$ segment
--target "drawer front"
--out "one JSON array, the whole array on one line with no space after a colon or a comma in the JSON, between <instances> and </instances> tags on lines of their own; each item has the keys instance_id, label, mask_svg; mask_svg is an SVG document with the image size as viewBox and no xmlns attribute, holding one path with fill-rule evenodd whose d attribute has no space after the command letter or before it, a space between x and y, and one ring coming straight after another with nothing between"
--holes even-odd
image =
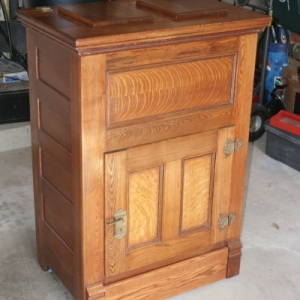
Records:
<instances>
[{"instance_id":1,"label":"drawer front","mask_svg":"<svg viewBox=\"0 0 300 300\"><path fill-rule=\"evenodd\" d=\"M107 77L108 87L107 118L108 128L122 127L134 123L142 123L164 117L183 115L190 111L233 103L232 89L235 76L235 55L230 55L219 57L159 66L129 70L117 72L109 72Z\"/></svg>"}]
</instances>

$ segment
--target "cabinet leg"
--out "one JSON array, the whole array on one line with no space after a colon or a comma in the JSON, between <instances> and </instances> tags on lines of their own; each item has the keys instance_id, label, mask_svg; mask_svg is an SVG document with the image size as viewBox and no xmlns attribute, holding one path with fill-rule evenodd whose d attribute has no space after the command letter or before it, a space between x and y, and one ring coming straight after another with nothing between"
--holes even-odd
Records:
<instances>
[{"instance_id":1,"label":"cabinet leg","mask_svg":"<svg viewBox=\"0 0 300 300\"><path fill-rule=\"evenodd\" d=\"M239 274L240 267L241 253L242 255L241 251L242 245L239 239L235 239L227 242L228 252L228 259L227 272L226 277L229 278L230 278Z\"/></svg>"}]
</instances>

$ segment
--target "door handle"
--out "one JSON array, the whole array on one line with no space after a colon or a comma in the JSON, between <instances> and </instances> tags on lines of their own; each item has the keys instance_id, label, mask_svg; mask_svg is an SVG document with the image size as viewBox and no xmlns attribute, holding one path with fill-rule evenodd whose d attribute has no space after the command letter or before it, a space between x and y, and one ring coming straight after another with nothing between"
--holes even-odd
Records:
<instances>
[{"instance_id":1,"label":"door handle","mask_svg":"<svg viewBox=\"0 0 300 300\"><path fill-rule=\"evenodd\" d=\"M120 209L114 213L114 217L113 221L110 221L106 223L109 226L114 226L114 238L120 239L126 235L127 231L127 214L126 210Z\"/></svg>"}]
</instances>

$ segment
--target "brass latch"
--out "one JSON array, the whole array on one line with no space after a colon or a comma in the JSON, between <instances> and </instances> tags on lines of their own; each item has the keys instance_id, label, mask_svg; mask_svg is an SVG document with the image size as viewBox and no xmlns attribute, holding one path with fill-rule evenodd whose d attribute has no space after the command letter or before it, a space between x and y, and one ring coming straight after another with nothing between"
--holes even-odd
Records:
<instances>
[{"instance_id":1,"label":"brass latch","mask_svg":"<svg viewBox=\"0 0 300 300\"><path fill-rule=\"evenodd\" d=\"M40 6L42 7L36 7L37 10L41 10L43 12L50 12L53 10L49 7L45 6Z\"/></svg>"},{"instance_id":2,"label":"brass latch","mask_svg":"<svg viewBox=\"0 0 300 300\"><path fill-rule=\"evenodd\" d=\"M236 213L232 212L228 215L230 216L223 215L225 214L220 214L220 216L218 222L218 226L220 231L223 231L225 227L232 224L236 219Z\"/></svg>"},{"instance_id":3,"label":"brass latch","mask_svg":"<svg viewBox=\"0 0 300 300\"><path fill-rule=\"evenodd\" d=\"M231 140L227 138L224 146L224 150L225 158L229 157L231 154L232 153L237 151L241 149L243 142L244 141L240 138L239 138L235 141L231 141Z\"/></svg>"},{"instance_id":4,"label":"brass latch","mask_svg":"<svg viewBox=\"0 0 300 300\"><path fill-rule=\"evenodd\" d=\"M114 238L120 239L127 234L127 214L126 210L119 209L119 210L115 212L113 221L107 223L108 226L114 226Z\"/></svg>"}]
</instances>

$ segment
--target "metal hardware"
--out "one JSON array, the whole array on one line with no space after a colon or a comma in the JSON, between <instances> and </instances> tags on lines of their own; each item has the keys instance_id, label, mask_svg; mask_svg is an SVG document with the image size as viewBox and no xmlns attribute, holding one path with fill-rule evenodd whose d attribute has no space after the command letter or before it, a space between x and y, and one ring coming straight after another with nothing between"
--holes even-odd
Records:
<instances>
[{"instance_id":1,"label":"metal hardware","mask_svg":"<svg viewBox=\"0 0 300 300\"><path fill-rule=\"evenodd\" d=\"M114 226L114 238L120 239L127 234L127 214L126 210L119 209L119 210L115 212L114 216L114 220L106 223L109 226Z\"/></svg>"},{"instance_id":2,"label":"metal hardware","mask_svg":"<svg viewBox=\"0 0 300 300\"><path fill-rule=\"evenodd\" d=\"M231 141L231 140L227 138L225 143L223 151L224 151L225 157L226 158L230 156L233 152L236 152L240 150L242 146L243 142L244 141L240 138L239 138L235 141Z\"/></svg>"},{"instance_id":3,"label":"metal hardware","mask_svg":"<svg viewBox=\"0 0 300 300\"><path fill-rule=\"evenodd\" d=\"M37 10L41 10L43 12L50 12L53 10L49 7L45 6L40 6L42 7L36 7Z\"/></svg>"},{"instance_id":4,"label":"metal hardware","mask_svg":"<svg viewBox=\"0 0 300 300\"><path fill-rule=\"evenodd\" d=\"M223 231L225 227L230 225L234 223L236 219L236 213L232 212L228 215L230 216L223 215L225 214L220 214L220 216L218 222L218 226L220 231Z\"/></svg>"}]
</instances>

